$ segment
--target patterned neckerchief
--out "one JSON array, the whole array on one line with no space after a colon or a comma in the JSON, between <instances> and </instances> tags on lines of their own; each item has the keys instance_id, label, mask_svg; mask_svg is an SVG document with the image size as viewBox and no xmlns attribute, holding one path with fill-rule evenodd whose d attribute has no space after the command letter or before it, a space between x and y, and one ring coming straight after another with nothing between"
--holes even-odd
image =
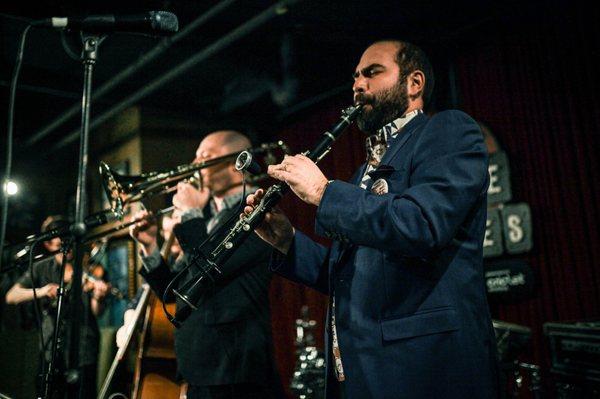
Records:
<instances>
[{"instance_id":1,"label":"patterned neckerchief","mask_svg":"<svg viewBox=\"0 0 600 399\"><path fill-rule=\"evenodd\" d=\"M406 124L416 116L423 112L422 110L418 109L408 113L401 117L385 125L374 134L368 137L366 141L367 157L367 165L360 184L360 188L366 188L371 180L369 173L377 169L386 151L390 144L391 140L395 139Z\"/></svg>"},{"instance_id":2,"label":"patterned neckerchief","mask_svg":"<svg viewBox=\"0 0 600 399\"><path fill-rule=\"evenodd\" d=\"M377 167L390 144L390 141L397 137L398 134L405 125L417 115L423 112L421 109L416 109L385 125L374 134L366 138L366 142L367 162L368 166Z\"/></svg>"}]
</instances>

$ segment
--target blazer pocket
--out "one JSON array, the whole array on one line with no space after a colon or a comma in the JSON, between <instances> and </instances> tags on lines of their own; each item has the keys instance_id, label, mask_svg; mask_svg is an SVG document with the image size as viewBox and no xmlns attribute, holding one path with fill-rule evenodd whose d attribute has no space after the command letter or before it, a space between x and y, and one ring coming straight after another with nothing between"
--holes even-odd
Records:
<instances>
[{"instance_id":1,"label":"blazer pocket","mask_svg":"<svg viewBox=\"0 0 600 399\"><path fill-rule=\"evenodd\" d=\"M405 167L401 169L394 172L388 177L386 179L390 193L400 194L406 190L408 185L408 173Z\"/></svg>"},{"instance_id":2,"label":"blazer pocket","mask_svg":"<svg viewBox=\"0 0 600 399\"><path fill-rule=\"evenodd\" d=\"M389 319L381 321L382 336L384 341L403 339L433 334L458 330L460 327L460 323L454 308L450 307L444 307L435 309L427 310L405 317L393 319Z\"/></svg>"}]
</instances>

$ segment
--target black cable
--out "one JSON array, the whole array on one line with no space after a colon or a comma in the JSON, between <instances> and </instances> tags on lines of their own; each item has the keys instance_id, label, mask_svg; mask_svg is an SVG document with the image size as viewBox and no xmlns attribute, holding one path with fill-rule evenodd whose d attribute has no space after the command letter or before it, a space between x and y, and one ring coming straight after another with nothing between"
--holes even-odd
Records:
<instances>
[{"instance_id":1,"label":"black cable","mask_svg":"<svg viewBox=\"0 0 600 399\"><path fill-rule=\"evenodd\" d=\"M242 188L243 186L242 196L240 200L240 202L238 206L238 211L233 214L243 212L246 195L246 176L244 172L242 171L239 172L242 174Z\"/></svg>"},{"instance_id":2,"label":"black cable","mask_svg":"<svg viewBox=\"0 0 600 399\"><path fill-rule=\"evenodd\" d=\"M71 47L71 46L67 41L66 34L66 30L65 32L64 30L60 32L61 42L63 48L66 54L72 59L76 61L80 61L81 60L81 56L76 53Z\"/></svg>"},{"instance_id":3,"label":"black cable","mask_svg":"<svg viewBox=\"0 0 600 399\"><path fill-rule=\"evenodd\" d=\"M168 309L166 307L169 292L174 283L179 279L181 275L189 269L190 265L191 264L189 264L180 271L178 273L168 284L164 291L163 292L162 299L162 303L163 311L167 318L171 323L174 323L175 317L169 313ZM170 233L173 234L175 233Z\"/></svg>"},{"instance_id":4,"label":"black cable","mask_svg":"<svg viewBox=\"0 0 600 399\"><path fill-rule=\"evenodd\" d=\"M28 18L22 17L4 13L0 13L0 17L13 20L22 22L26 23L31 24L32 20Z\"/></svg>"},{"instance_id":5,"label":"black cable","mask_svg":"<svg viewBox=\"0 0 600 399\"><path fill-rule=\"evenodd\" d=\"M8 212L8 200L7 185L10 178L12 166L13 139L14 119L14 109L16 90L18 78L20 71L22 62L26 37L28 32L32 25L28 24L22 32L15 65L11 82L9 98L8 120L7 125L7 143L5 177L2 183L3 188L2 217L0 224L0 272L2 268L2 259L4 251L4 243L6 235L6 231Z\"/></svg>"}]
</instances>

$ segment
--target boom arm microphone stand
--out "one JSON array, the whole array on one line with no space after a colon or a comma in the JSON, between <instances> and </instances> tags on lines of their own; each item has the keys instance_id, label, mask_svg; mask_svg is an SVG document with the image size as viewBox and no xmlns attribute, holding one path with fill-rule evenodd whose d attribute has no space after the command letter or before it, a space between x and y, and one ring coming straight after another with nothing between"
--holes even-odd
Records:
<instances>
[{"instance_id":1,"label":"boom arm microphone stand","mask_svg":"<svg viewBox=\"0 0 600 399\"><path fill-rule=\"evenodd\" d=\"M88 152L89 132L90 110L93 72L97 57L98 46L103 39L100 35L82 35L83 45L82 61L84 68L84 83L83 88L79 160L74 223L71 227L71 232L73 236L74 248L72 284L70 305L72 318L71 325L69 367L66 374L68 383L72 383L75 390L79 385L80 381L79 360L79 341L82 310L81 298L82 294L82 285L74 282L82 281L82 262L83 258L82 241L86 233L85 215L87 198L86 193L86 180L88 164ZM52 388L55 372L55 361L57 346L55 341L52 348L51 362L44 379L44 398L49 399L52 394ZM58 306L56 319L60 321L62 308ZM55 323L54 337L57 338L59 325Z\"/></svg>"}]
</instances>

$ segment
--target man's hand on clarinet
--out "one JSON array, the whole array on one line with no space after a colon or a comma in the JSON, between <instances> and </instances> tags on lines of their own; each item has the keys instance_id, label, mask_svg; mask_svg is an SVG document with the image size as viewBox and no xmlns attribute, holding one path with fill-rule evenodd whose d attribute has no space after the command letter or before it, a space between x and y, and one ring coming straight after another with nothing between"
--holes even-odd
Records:
<instances>
[{"instance_id":1,"label":"man's hand on clarinet","mask_svg":"<svg viewBox=\"0 0 600 399\"><path fill-rule=\"evenodd\" d=\"M328 180L315 163L309 158L301 154L293 156L285 156L283 160L280 164L272 165L268 166L268 174L272 177L288 184L294 193L304 202L317 206L319 205L327 184Z\"/></svg>"},{"instance_id":2,"label":"man's hand on clarinet","mask_svg":"<svg viewBox=\"0 0 600 399\"><path fill-rule=\"evenodd\" d=\"M265 241L270 244L276 249L286 255L293 241L294 233L294 229L289 220L281 211L277 206L265 215L264 221L254 231ZM259 189L253 194L248 195L246 201L247 205L244 209L244 214L248 215L253 211L255 206L259 204L264 195L264 189Z\"/></svg>"}]
</instances>

